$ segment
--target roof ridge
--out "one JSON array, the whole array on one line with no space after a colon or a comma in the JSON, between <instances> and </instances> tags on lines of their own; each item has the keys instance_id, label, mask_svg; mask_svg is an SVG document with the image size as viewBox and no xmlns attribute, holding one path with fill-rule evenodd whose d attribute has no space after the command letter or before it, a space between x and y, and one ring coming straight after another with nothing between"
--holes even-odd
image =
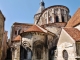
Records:
<instances>
[{"instance_id":1,"label":"roof ridge","mask_svg":"<svg viewBox=\"0 0 80 60\"><path fill-rule=\"evenodd\" d=\"M37 25L36 26L45 32L46 32L48 31L43 28Z\"/></svg>"},{"instance_id":2,"label":"roof ridge","mask_svg":"<svg viewBox=\"0 0 80 60\"><path fill-rule=\"evenodd\" d=\"M20 41L21 40L21 36L19 35L17 35L14 39L13 41Z\"/></svg>"},{"instance_id":3,"label":"roof ridge","mask_svg":"<svg viewBox=\"0 0 80 60\"><path fill-rule=\"evenodd\" d=\"M36 25L32 25L31 27L26 30L26 32L45 32L46 34L46 31L40 27Z\"/></svg>"}]
</instances>

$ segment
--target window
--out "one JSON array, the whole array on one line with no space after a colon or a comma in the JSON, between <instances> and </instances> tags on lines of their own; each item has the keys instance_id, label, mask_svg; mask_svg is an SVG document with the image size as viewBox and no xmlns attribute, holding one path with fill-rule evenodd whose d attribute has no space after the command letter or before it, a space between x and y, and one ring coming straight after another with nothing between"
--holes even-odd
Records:
<instances>
[{"instance_id":1,"label":"window","mask_svg":"<svg viewBox=\"0 0 80 60\"><path fill-rule=\"evenodd\" d=\"M68 52L65 50L63 50L62 54L63 52L63 56L64 60L68 60Z\"/></svg>"},{"instance_id":2,"label":"window","mask_svg":"<svg viewBox=\"0 0 80 60\"><path fill-rule=\"evenodd\" d=\"M56 22L59 22L59 19L57 15L56 18Z\"/></svg>"},{"instance_id":3,"label":"window","mask_svg":"<svg viewBox=\"0 0 80 60\"><path fill-rule=\"evenodd\" d=\"M64 20L64 16L62 16L62 22L66 22Z\"/></svg>"},{"instance_id":4,"label":"window","mask_svg":"<svg viewBox=\"0 0 80 60\"><path fill-rule=\"evenodd\" d=\"M24 49L24 59L27 59L27 51L28 50Z\"/></svg>"},{"instance_id":5,"label":"window","mask_svg":"<svg viewBox=\"0 0 80 60\"><path fill-rule=\"evenodd\" d=\"M32 53L30 49L27 47L26 48L20 45L20 60L31 60L32 59L31 56L32 58Z\"/></svg>"},{"instance_id":6,"label":"window","mask_svg":"<svg viewBox=\"0 0 80 60\"><path fill-rule=\"evenodd\" d=\"M20 34L21 30L20 28L18 31L18 36Z\"/></svg>"},{"instance_id":7,"label":"window","mask_svg":"<svg viewBox=\"0 0 80 60\"><path fill-rule=\"evenodd\" d=\"M51 50L51 55L54 55L54 50Z\"/></svg>"},{"instance_id":8,"label":"window","mask_svg":"<svg viewBox=\"0 0 80 60\"><path fill-rule=\"evenodd\" d=\"M15 31L15 35L17 35L17 31Z\"/></svg>"}]
</instances>

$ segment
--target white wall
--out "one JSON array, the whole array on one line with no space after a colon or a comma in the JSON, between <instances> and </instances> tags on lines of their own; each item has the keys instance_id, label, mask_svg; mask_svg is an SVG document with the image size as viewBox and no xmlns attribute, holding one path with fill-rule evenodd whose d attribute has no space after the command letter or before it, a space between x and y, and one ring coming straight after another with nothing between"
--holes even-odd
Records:
<instances>
[{"instance_id":1,"label":"white wall","mask_svg":"<svg viewBox=\"0 0 80 60\"><path fill-rule=\"evenodd\" d=\"M57 47L57 51L58 55L57 56L57 60L64 60L62 55L64 54L62 54L63 50L66 50L68 53L68 60L77 60L75 59L76 55L76 52L75 41L67 34L65 30L62 29L62 30L58 43Z\"/></svg>"}]
</instances>

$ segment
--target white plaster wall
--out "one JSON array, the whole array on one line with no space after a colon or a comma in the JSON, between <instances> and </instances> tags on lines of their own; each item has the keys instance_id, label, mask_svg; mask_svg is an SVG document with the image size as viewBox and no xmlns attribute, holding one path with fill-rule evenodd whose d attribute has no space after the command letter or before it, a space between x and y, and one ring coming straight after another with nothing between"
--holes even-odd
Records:
<instances>
[{"instance_id":1,"label":"white plaster wall","mask_svg":"<svg viewBox=\"0 0 80 60\"><path fill-rule=\"evenodd\" d=\"M74 28L77 28L80 32L80 23L79 25Z\"/></svg>"},{"instance_id":2,"label":"white plaster wall","mask_svg":"<svg viewBox=\"0 0 80 60\"><path fill-rule=\"evenodd\" d=\"M62 43L67 42L72 44L76 42L75 41L64 29L62 29L60 37L58 41L57 47L58 46L62 44Z\"/></svg>"},{"instance_id":3,"label":"white plaster wall","mask_svg":"<svg viewBox=\"0 0 80 60\"><path fill-rule=\"evenodd\" d=\"M67 32L66 34L66 32L63 28L58 42L57 47L58 53L57 60L64 60L62 55L62 51L65 50L68 52L68 60L77 60L75 59L76 55L76 51L75 40L72 39L68 34Z\"/></svg>"},{"instance_id":4,"label":"white plaster wall","mask_svg":"<svg viewBox=\"0 0 80 60\"><path fill-rule=\"evenodd\" d=\"M68 53L68 60L76 60L75 57L76 59L76 55L75 51L76 53L75 48L75 44L72 44L70 43L65 42L63 43L59 46L58 47L58 53L57 60L64 60L63 57L63 52L62 54L63 50L66 50Z\"/></svg>"}]
</instances>

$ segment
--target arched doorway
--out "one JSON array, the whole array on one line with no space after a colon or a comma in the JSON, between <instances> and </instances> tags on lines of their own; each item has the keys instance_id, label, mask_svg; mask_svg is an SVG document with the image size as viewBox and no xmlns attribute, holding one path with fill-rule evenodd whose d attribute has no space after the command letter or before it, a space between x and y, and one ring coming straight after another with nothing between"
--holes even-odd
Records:
<instances>
[{"instance_id":1,"label":"arched doorway","mask_svg":"<svg viewBox=\"0 0 80 60\"><path fill-rule=\"evenodd\" d=\"M26 47L26 48L22 46L20 46L20 60L32 60L32 52L30 48Z\"/></svg>"}]
</instances>

